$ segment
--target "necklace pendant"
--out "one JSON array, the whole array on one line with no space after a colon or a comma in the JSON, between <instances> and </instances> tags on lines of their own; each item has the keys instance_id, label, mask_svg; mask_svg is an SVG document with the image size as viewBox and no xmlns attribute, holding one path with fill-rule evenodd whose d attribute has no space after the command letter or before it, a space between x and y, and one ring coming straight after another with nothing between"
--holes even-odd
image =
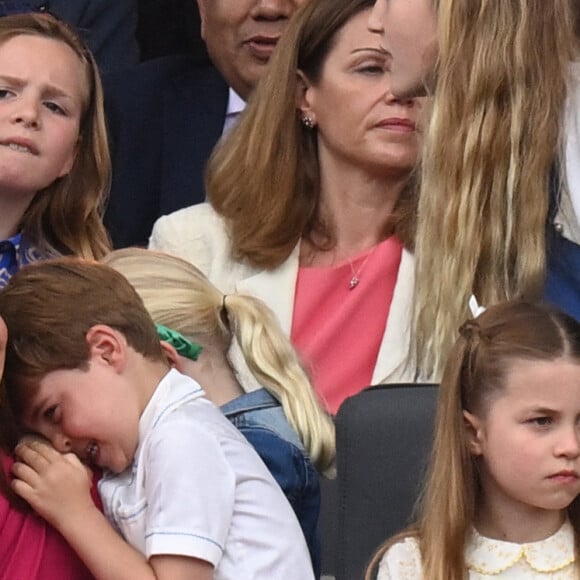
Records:
<instances>
[{"instance_id":1,"label":"necklace pendant","mask_svg":"<svg viewBox=\"0 0 580 580\"><path fill-rule=\"evenodd\" d=\"M349 285L349 290L353 290L358 285L360 280L359 279L355 274L350 280Z\"/></svg>"}]
</instances>

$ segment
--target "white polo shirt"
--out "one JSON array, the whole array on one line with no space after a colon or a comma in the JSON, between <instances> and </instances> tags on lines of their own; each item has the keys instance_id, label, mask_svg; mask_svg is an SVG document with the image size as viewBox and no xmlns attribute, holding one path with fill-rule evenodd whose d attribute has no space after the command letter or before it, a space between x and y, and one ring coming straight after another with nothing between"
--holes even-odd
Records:
<instances>
[{"instance_id":1,"label":"white polo shirt","mask_svg":"<svg viewBox=\"0 0 580 580\"><path fill-rule=\"evenodd\" d=\"M167 554L194 557L210 562L215 568L214 575L215 580L307 580L314 579L309 553L300 527L295 515L280 488L249 443L215 406L206 399L200 385L172 369L161 381L140 419L140 442L132 466L121 474L108 474L100 481L99 488L106 514L130 544L150 558L154 555Z\"/></svg>"}]
</instances>

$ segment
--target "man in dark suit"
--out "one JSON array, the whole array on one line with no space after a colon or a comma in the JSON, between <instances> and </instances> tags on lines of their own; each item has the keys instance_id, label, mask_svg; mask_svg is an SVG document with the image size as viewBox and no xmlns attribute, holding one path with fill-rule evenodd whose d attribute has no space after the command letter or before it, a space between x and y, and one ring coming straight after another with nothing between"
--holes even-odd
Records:
<instances>
[{"instance_id":1,"label":"man in dark suit","mask_svg":"<svg viewBox=\"0 0 580 580\"><path fill-rule=\"evenodd\" d=\"M111 71L134 65L139 61L139 54L136 35L137 21L137 0L0 0L0 16L31 11L48 11L77 29L91 50L102 71Z\"/></svg>"},{"instance_id":2,"label":"man in dark suit","mask_svg":"<svg viewBox=\"0 0 580 580\"><path fill-rule=\"evenodd\" d=\"M143 63L134 70L105 78L105 93L113 159L113 183L105 220L115 246L146 245L154 222L159 216L205 200L203 176L206 163L216 142L234 120L263 73L278 39L290 16L304 0L198 0L201 22L201 34L206 44L211 62L195 57L171 57Z\"/></svg>"}]
</instances>

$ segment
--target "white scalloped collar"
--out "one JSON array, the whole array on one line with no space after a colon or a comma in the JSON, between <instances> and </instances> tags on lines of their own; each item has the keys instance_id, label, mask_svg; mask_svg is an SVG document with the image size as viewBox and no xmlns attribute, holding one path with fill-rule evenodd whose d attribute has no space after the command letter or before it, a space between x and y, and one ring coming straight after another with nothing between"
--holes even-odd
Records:
<instances>
[{"instance_id":1,"label":"white scalloped collar","mask_svg":"<svg viewBox=\"0 0 580 580\"><path fill-rule=\"evenodd\" d=\"M499 574L523 560L535 571L546 573L562 570L575 561L574 544L574 532L570 523L567 520L555 534L541 541L521 544L486 538L473 529L467 545L466 554L466 564L469 569L484 574Z\"/></svg>"}]
</instances>

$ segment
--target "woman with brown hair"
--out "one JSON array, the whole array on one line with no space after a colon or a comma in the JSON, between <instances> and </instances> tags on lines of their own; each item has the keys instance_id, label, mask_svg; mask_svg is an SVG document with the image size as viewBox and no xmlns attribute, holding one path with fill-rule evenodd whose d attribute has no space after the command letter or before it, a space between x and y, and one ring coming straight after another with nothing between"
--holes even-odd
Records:
<instances>
[{"instance_id":1,"label":"woman with brown hair","mask_svg":"<svg viewBox=\"0 0 580 580\"><path fill-rule=\"evenodd\" d=\"M418 157L420 101L394 98L390 91L387 57L379 45L378 37L366 29L371 0L321 0L306 3L294 16L281 40L267 72L236 127L219 144L210 160L206 181L209 203L191 207L157 220L149 246L181 256L197 265L223 292L249 293L264 300L272 309L313 373L315 388L328 409L334 414L344 399L372 383L401 380L415 376L409 368L407 334L413 278L412 254L415 210L415 189L411 174Z\"/></svg>"}]
</instances>

